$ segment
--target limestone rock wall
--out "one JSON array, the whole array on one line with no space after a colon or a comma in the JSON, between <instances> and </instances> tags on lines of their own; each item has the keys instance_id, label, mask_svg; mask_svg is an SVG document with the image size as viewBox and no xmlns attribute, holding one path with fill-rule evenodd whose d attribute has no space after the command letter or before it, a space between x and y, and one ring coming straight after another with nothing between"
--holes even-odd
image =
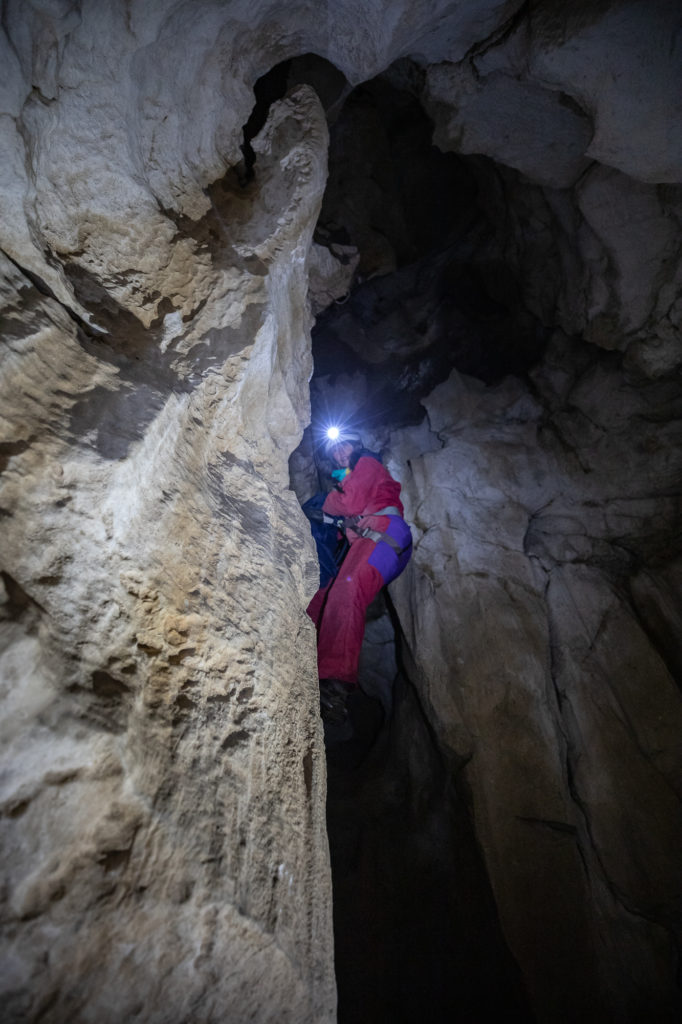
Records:
<instances>
[{"instance_id":1,"label":"limestone rock wall","mask_svg":"<svg viewBox=\"0 0 682 1024\"><path fill-rule=\"evenodd\" d=\"M680 395L675 382L631 386L616 361L557 337L529 387L511 379L491 389L455 373L426 400L432 451L414 427L392 436L393 470L401 476L417 541L411 568L391 587L406 638L406 660L444 749L460 764L505 934L524 976L539 1020L672 1020L680 1007L674 965L679 939L680 844L682 840L680 731L682 711L679 671L664 640L677 628L670 586L679 586L679 425L659 419L663 408L671 415Z\"/></svg>"},{"instance_id":2,"label":"limestone rock wall","mask_svg":"<svg viewBox=\"0 0 682 1024\"><path fill-rule=\"evenodd\" d=\"M325 767L317 700L314 632L303 611L316 585L317 567L296 500L288 488L287 459L308 418L307 378L311 372L306 257L324 186L328 134L315 94L303 87L276 106L257 140L258 178L249 190L228 179L202 198L202 217L161 210L147 187L130 185L131 77L123 89L113 88L113 64L123 59L105 17L95 25L113 47L106 59L96 33L79 35L94 12L61 5L62 29L76 34L54 42L52 94L40 75L21 116L37 191L23 198L32 237L11 236L22 209L6 225L2 263L2 366L0 507L2 511L2 704L3 960L0 975L4 1020L89 1020L332 1020L335 1010L328 850L324 818ZM31 52L27 32L40 59L57 6L35 5L16 13L12 43L20 58ZM91 89L85 90L79 74L105 60ZM217 166L204 157L203 172L213 179Z\"/></svg>"},{"instance_id":3,"label":"limestone rock wall","mask_svg":"<svg viewBox=\"0 0 682 1024\"><path fill-rule=\"evenodd\" d=\"M657 186L639 182L613 169L592 164L572 189L546 189L512 172L476 158L481 180L480 199L496 229L497 239L495 246L507 268L515 267L525 305L547 326L561 326L568 334L579 334L600 347L625 351L630 368L651 378L675 372L682 359L679 298L682 275L679 247L682 189L680 185ZM487 274L491 289L496 289L497 268L493 262ZM682 180L682 165L677 175Z\"/></svg>"}]
</instances>

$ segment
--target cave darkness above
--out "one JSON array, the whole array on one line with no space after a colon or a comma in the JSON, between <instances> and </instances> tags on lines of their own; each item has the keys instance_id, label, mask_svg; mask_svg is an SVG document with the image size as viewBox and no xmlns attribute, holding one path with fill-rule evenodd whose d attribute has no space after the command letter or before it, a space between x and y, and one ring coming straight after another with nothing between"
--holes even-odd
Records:
<instances>
[{"instance_id":1,"label":"cave darkness above","mask_svg":"<svg viewBox=\"0 0 682 1024\"><path fill-rule=\"evenodd\" d=\"M431 143L432 125L414 95L392 83L390 72L353 90L330 131L329 176L315 238L319 243L357 246L361 257L346 300L332 305L318 316L313 332L313 350L317 375L364 371L378 405L409 421L420 417L419 401L454 369L493 384L509 373L522 374L540 358L548 332L524 307L514 273L493 257L493 231L477 202L479 161L440 151ZM485 161L487 174L495 173L491 161Z\"/></svg>"},{"instance_id":2,"label":"cave darkness above","mask_svg":"<svg viewBox=\"0 0 682 1024\"><path fill-rule=\"evenodd\" d=\"M347 291L318 310L312 333L315 370L312 392L315 413L316 379L361 373L373 398L373 409L360 411L374 430L416 422L424 416L420 401L454 369L492 385L510 373L522 375L540 359L553 324L544 324L525 307L516 271L505 263L498 240L500 224L491 224L491 213L478 204L479 186L489 189L496 172L495 163L484 157L468 157L442 152L432 143L433 125L416 97L422 72L410 60L402 60L381 75L351 90L340 72L324 59L311 54L279 64L255 83L256 106L244 130L245 169L255 173L250 140L263 126L270 105L299 83L311 84L327 109L330 130L329 177L313 241L331 251L342 264L354 263ZM505 210L497 210L499 222L505 222Z\"/></svg>"}]
</instances>

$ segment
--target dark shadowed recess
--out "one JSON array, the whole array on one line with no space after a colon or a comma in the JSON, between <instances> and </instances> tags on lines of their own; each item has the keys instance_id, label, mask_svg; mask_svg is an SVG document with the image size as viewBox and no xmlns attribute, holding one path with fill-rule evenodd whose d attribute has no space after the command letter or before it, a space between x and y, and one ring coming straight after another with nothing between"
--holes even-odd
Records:
<instances>
[{"instance_id":1,"label":"dark shadowed recess","mask_svg":"<svg viewBox=\"0 0 682 1024\"><path fill-rule=\"evenodd\" d=\"M316 379L360 372L367 380L374 407L366 412L373 431L422 419L421 399L455 367L492 384L509 372L523 372L538 360L545 343L545 330L522 308L518 286L506 268L481 265L478 255L494 233L477 209L476 165L431 145L432 126L415 96L419 74L408 62L352 91L338 69L312 54L279 64L255 84L256 105L244 131L244 160L236 176L244 192L258 186L258 164L250 142L265 123L270 105L303 81L314 87L326 111L330 130L329 178L314 241L339 253L352 246L360 255L348 295L319 314L313 332L314 377L311 383L314 417ZM459 769L439 747L404 670L394 679L396 659L391 657L382 686L391 697L383 704L359 691L351 698L351 735L326 730L329 777L327 812L333 879L336 972L339 994L339 1024L406 1024L425 1019L434 1024L499 1019L532 1020L518 970L504 942L492 894L472 827Z\"/></svg>"},{"instance_id":2,"label":"dark shadowed recess","mask_svg":"<svg viewBox=\"0 0 682 1024\"><path fill-rule=\"evenodd\" d=\"M349 244L359 248L360 260L352 287L343 302L334 302L319 315L312 334L316 376L335 378L341 373L364 373L377 410L393 425L420 421L424 414L420 401L455 368L492 385L508 374L523 374L541 358L549 332L523 305L520 285L513 272L496 257L493 239L495 228L478 209L478 176L485 165L486 174L496 173L492 161L443 153L431 144L432 125L414 94L419 85L418 71L404 60L384 74L352 91L330 130L329 178L315 237L320 244ZM313 380L313 410L315 414L315 388Z\"/></svg>"},{"instance_id":3,"label":"dark shadowed recess","mask_svg":"<svg viewBox=\"0 0 682 1024\"><path fill-rule=\"evenodd\" d=\"M504 942L488 880L472 827L459 764L441 751L404 671L400 666L396 680L386 678L385 685L393 688L391 717L385 717L381 704L359 691L350 700L352 735L326 730L328 770L327 821L333 874L335 951L339 1004L339 1024L409 1024L420 1019L435 1024L497 1020L533 1021L518 970ZM390 606L383 612L396 622Z\"/></svg>"},{"instance_id":4,"label":"dark shadowed recess","mask_svg":"<svg viewBox=\"0 0 682 1024\"><path fill-rule=\"evenodd\" d=\"M318 313L312 333L315 374L311 386L313 418L317 415L316 379L360 372L365 375L379 422L370 426L396 426L419 421L423 416L422 399L455 368L492 385L508 374L523 374L540 360L550 330L525 308L516 274L499 259L493 242L496 226L485 217L477 202L479 175L495 175L495 163L482 157L469 158L439 151L431 142L432 124L418 100L422 71L410 60L401 60L378 77L352 90L339 69L312 53L276 65L255 83L256 104L244 129L243 162L236 175L246 192L257 177L257 162L250 142L265 123L271 104L302 82L313 86L325 109L330 129L329 176L314 240L338 255L340 245L358 250L359 262L347 294Z\"/></svg>"}]
</instances>

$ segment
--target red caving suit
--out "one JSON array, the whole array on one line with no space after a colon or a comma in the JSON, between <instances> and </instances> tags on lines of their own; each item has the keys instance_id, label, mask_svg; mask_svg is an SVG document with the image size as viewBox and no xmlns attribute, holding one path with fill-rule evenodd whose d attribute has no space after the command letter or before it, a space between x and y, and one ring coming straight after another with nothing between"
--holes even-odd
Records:
<instances>
[{"instance_id":1,"label":"red caving suit","mask_svg":"<svg viewBox=\"0 0 682 1024\"><path fill-rule=\"evenodd\" d=\"M358 664L365 628L366 610L383 586L402 572L412 553L410 530L402 518L403 508L399 498L401 488L378 459L364 454L342 484L342 489L330 492L323 505L323 511L335 516L362 515L357 526L389 534L403 550L399 553L388 543L363 537L351 530L347 531L350 547L335 579L315 594L307 610L318 629L318 673L320 679L335 678L355 687L358 681ZM400 514L379 516L370 514L388 507L395 507Z\"/></svg>"}]
</instances>

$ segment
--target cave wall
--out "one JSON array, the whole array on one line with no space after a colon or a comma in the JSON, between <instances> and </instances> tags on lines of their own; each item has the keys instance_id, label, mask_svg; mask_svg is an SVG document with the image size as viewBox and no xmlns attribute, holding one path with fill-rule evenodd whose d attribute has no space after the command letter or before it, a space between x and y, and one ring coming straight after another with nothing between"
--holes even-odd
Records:
<instances>
[{"instance_id":1,"label":"cave wall","mask_svg":"<svg viewBox=\"0 0 682 1024\"><path fill-rule=\"evenodd\" d=\"M152 69L142 54L144 39L111 5L17 5L9 12L14 56L35 84L23 103L24 195L5 224L3 267L2 429L0 499L2 511L3 893L2 1003L5 1020L219 1020L332 1020L335 1008L329 865L324 815L325 767L317 700L313 629L303 613L318 574L312 544L301 537L298 504L288 488L287 458L308 417L307 378L311 372L306 256L326 176L327 129L318 101L311 90L301 89L276 106L254 146L258 160L258 185L246 190L230 179L218 185L193 220L178 208L166 211L129 163L144 133L134 114L133 81ZM220 112L226 96L210 110L175 112L183 128L168 143L181 164L181 135ZM145 102L175 110L146 83ZM25 209L31 238L11 235ZM198 155L207 181L217 176L216 164ZM159 67L159 89L172 89L175 80Z\"/></svg>"},{"instance_id":2,"label":"cave wall","mask_svg":"<svg viewBox=\"0 0 682 1024\"><path fill-rule=\"evenodd\" d=\"M315 52L357 84L408 56L410 87L431 112L441 148L487 155L505 165L489 181L490 209L499 214L495 189L507 196L517 242L503 254L527 283L527 305L548 324L557 301L560 325L620 353L665 388L680 343L676 330L679 35L667 3L579 4L566 16L555 2L336 3L222 2L11 0L3 6L0 57L5 70L0 97L3 339L0 468L2 605L4 1002L9 1020L220 1020L332 1020L334 1011L329 865L324 823L325 772L316 697L314 635L302 611L315 586L314 555L288 482L287 460L309 417L307 382L311 372L306 260L325 182L327 129L319 101L305 86L275 104L255 140L255 179L245 183L241 144L257 78L283 59ZM489 395L455 374L429 404L429 423L393 438L394 470L403 481L420 542L412 569L395 590L415 683L444 749L465 755L475 823L508 943L542 1020L555 1018L561 993L576 1016L584 1012L579 990L610 1006L619 970L633 979L614 1005L625 1015L656 991L662 1013L673 1004L669 955L677 821L669 793L679 780L668 732L680 712L673 687L675 569L642 525L654 520L666 538L673 495L650 475L675 462L665 434L667 399L650 414L634 401L618 419L620 367L611 367L594 395L583 394L571 353L559 349L552 383L523 395L508 384ZM519 88L524 116L493 144L479 135L499 97ZM562 282L525 273L535 255L561 267ZM632 638L615 673L608 653L627 627ZM618 470L613 490L584 485L604 475L608 454ZM589 680L607 676L609 697L596 710ZM555 958L582 979L578 987L547 968ZM466 517L474 494L490 497L480 520ZM623 538L633 538L634 556L610 563ZM534 875L517 863L520 850L537 867ZM523 134L539 144L520 159ZM641 442L645 449L632 464L623 455ZM576 594L592 609L584 627ZM471 409L471 422L456 420L461 403ZM593 470L588 455L609 439ZM527 897L539 877L544 899ZM514 818L499 807L508 792ZM643 491L629 484L642 470Z\"/></svg>"},{"instance_id":3,"label":"cave wall","mask_svg":"<svg viewBox=\"0 0 682 1024\"><path fill-rule=\"evenodd\" d=\"M505 934L523 973L540 1020L673 1019L680 1003L674 971L679 939L680 815L682 697L679 676L645 615L638 585L645 575L662 633L675 631L675 614L666 611L671 579L680 580L679 499L673 494L679 469L679 427L652 422L650 411L680 400L678 387L670 382L626 387L621 368L597 354L569 352L566 339L556 339L528 386L510 378L493 389L454 373L425 401L434 446L429 452L414 427L394 434L391 446L418 539L411 569L391 587L405 635L407 663L444 749L465 765L463 776Z\"/></svg>"}]
</instances>

